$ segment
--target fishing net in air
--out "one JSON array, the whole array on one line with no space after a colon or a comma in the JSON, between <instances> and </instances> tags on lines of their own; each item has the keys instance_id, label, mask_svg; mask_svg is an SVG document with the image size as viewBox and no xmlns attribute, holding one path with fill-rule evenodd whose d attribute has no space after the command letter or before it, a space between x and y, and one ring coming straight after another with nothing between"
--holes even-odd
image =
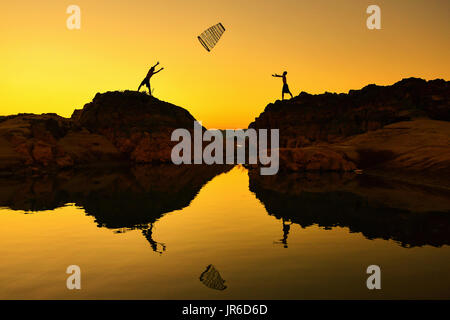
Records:
<instances>
[{"instance_id":1,"label":"fishing net in air","mask_svg":"<svg viewBox=\"0 0 450 320\"><path fill-rule=\"evenodd\" d=\"M220 23L217 24L207 29L202 33L198 36L198 39L202 45L208 52L212 50L217 43L221 37L225 30L224 26Z\"/></svg>"}]
</instances>

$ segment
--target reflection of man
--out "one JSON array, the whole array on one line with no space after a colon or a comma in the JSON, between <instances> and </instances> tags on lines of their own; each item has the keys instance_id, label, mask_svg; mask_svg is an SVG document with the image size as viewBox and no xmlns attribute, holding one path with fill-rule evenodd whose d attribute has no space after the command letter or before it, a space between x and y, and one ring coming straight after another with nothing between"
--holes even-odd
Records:
<instances>
[{"instance_id":1,"label":"reflection of man","mask_svg":"<svg viewBox=\"0 0 450 320\"><path fill-rule=\"evenodd\" d=\"M139 86L138 91L140 90L141 86L146 85L149 91L149 94L152 95L152 93L150 85L150 78L155 74L156 74L164 69L165 68L162 68L155 72L155 67L159 65L159 63L158 61L155 65L150 68L146 76Z\"/></svg>"},{"instance_id":2,"label":"reflection of man","mask_svg":"<svg viewBox=\"0 0 450 320\"><path fill-rule=\"evenodd\" d=\"M280 241L284 244L284 248L287 248L288 246L287 242L288 236L290 229L290 222L288 225L285 221L283 217L283 239Z\"/></svg>"},{"instance_id":3,"label":"reflection of man","mask_svg":"<svg viewBox=\"0 0 450 320\"><path fill-rule=\"evenodd\" d=\"M166 247L164 243L159 243L153 240L152 235L153 223L151 223L149 228L142 231L143 234L146 238L150 244L152 249L154 252L158 252L160 254L166 250ZM158 250L158 245L161 245L162 250Z\"/></svg>"},{"instance_id":4,"label":"reflection of man","mask_svg":"<svg viewBox=\"0 0 450 320\"><path fill-rule=\"evenodd\" d=\"M280 242L274 242L276 243L283 244L284 249L285 248L288 248L288 244L287 242L290 229L291 222L289 223L286 222L284 218L282 218L283 228L283 238L278 241Z\"/></svg>"}]
</instances>

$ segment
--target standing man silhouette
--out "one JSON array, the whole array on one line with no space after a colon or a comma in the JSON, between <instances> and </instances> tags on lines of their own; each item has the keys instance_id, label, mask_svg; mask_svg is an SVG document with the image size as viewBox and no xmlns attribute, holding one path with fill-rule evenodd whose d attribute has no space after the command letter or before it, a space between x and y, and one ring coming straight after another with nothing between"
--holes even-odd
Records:
<instances>
[{"instance_id":1,"label":"standing man silhouette","mask_svg":"<svg viewBox=\"0 0 450 320\"><path fill-rule=\"evenodd\" d=\"M152 95L152 93L150 85L150 78L155 74L156 74L164 69L165 68L162 68L155 72L155 67L159 65L159 63L158 61L155 65L150 68L146 76L139 86L138 91L140 90L141 86L146 85L149 91L149 94Z\"/></svg>"},{"instance_id":2,"label":"standing man silhouette","mask_svg":"<svg viewBox=\"0 0 450 320\"><path fill-rule=\"evenodd\" d=\"M291 98L293 98L293 96L291 92L290 91L289 87L287 83L286 74L287 76L287 71L285 71L284 70L283 75L274 74L271 76L276 77L281 77L283 80L282 96L282 100L284 100L284 94L286 93L290 94Z\"/></svg>"}]
</instances>

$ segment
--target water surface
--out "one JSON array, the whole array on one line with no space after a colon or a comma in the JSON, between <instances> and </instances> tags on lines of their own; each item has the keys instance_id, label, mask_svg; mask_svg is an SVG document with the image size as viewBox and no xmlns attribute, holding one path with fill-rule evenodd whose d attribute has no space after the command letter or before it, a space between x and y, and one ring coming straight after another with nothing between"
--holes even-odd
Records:
<instances>
[{"instance_id":1,"label":"water surface","mask_svg":"<svg viewBox=\"0 0 450 320\"><path fill-rule=\"evenodd\" d=\"M362 177L327 175L321 176L292 174L284 176L262 177L241 167L228 168L175 168L165 166L156 168L139 168L124 172L111 171L100 175L80 173L24 180L4 179L0 181L0 244L0 299L271 299L364 298L450 298L450 207L448 194L444 191L427 189ZM371 291L366 288L366 267L372 264L380 265L382 272L382 290ZM82 274L82 290L66 289L66 267L74 264L80 266Z\"/></svg>"}]
</instances>

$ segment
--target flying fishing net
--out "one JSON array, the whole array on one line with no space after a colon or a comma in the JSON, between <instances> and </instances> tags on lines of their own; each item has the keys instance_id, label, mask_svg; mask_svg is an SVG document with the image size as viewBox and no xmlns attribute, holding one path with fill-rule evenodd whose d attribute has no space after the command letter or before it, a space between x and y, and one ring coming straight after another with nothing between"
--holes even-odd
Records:
<instances>
[{"instance_id":1,"label":"flying fishing net","mask_svg":"<svg viewBox=\"0 0 450 320\"><path fill-rule=\"evenodd\" d=\"M228 287L224 284L225 280L222 279L219 273L214 267L213 265L209 265L206 269L201 275L200 277L200 281L206 286L213 289L218 290L223 290L227 288Z\"/></svg>"},{"instance_id":2,"label":"flying fishing net","mask_svg":"<svg viewBox=\"0 0 450 320\"><path fill-rule=\"evenodd\" d=\"M224 26L220 23L217 24L207 29L202 33L198 36L198 39L202 45L208 52L212 50L217 43L221 37L225 30Z\"/></svg>"}]
</instances>

